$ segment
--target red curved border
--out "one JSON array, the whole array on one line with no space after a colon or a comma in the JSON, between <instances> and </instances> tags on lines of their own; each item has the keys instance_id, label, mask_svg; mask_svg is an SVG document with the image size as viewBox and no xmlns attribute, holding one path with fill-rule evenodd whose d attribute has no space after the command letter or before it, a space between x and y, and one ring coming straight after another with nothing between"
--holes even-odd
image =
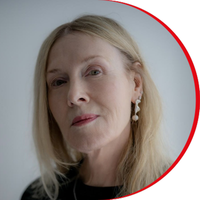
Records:
<instances>
[{"instance_id":1,"label":"red curved border","mask_svg":"<svg viewBox=\"0 0 200 200\"><path fill-rule=\"evenodd\" d=\"M156 20L157 21L164 27L168 30L178 43L182 49L187 59L191 69L193 76L195 86L196 100L196 105L194 119L192 128L189 136L185 146L184 147L182 151L178 157L169 169L161 176L156 180L149 185L142 189L134 193L125 196L123 197L131 196L134 194L138 193L150 187L155 184L168 174L177 164L183 156L188 148L191 142L194 135L198 120L199 116L200 104L199 105L200 99L199 84L195 68L191 58L188 52L181 41L180 40L172 30L164 23L159 19L150 13L140 8L127 3L116 1L108 0L104 0L102 1L107 1L119 3L133 7L145 13ZM118 198L115 199L117 199L124 198L122 197Z\"/></svg>"}]
</instances>

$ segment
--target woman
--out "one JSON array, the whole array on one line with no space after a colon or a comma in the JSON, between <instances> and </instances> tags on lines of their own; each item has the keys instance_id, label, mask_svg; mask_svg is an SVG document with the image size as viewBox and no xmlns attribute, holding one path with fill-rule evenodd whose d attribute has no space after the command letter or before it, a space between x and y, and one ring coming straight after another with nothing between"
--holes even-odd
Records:
<instances>
[{"instance_id":1,"label":"woman","mask_svg":"<svg viewBox=\"0 0 200 200\"><path fill-rule=\"evenodd\" d=\"M127 195L139 190L153 182L169 168L170 164L169 160L161 149L160 131L161 113L161 105L157 90L144 64L136 44L125 30L113 20L105 17L92 15L82 17L56 28L47 38L44 42L39 53L35 71L34 128L34 139L42 177L30 185L22 196L22 200L29 199L106 199Z\"/></svg>"}]
</instances>

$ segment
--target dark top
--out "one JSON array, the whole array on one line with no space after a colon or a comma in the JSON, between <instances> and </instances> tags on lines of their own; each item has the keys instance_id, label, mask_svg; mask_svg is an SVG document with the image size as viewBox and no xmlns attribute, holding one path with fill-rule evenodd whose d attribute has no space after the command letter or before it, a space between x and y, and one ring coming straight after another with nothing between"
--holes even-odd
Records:
<instances>
[{"instance_id":1,"label":"dark top","mask_svg":"<svg viewBox=\"0 0 200 200\"><path fill-rule=\"evenodd\" d=\"M85 185L80 179L76 179L77 174L77 170L75 169L71 169L68 174L67 177L71 180L69 181L63 180L65 179L61 179L57 178L60 184L59 193L57 200L95 200L108 199L112 199L116 197L120 190L120 187L96 187ZM34 191L31 186L32 186L32 184L40 180L38 179L28 186L28 187L23 194L21 200L38 200L40 199L38 198L32 197ZM39 200L48 200L51 199L46 196Z\"/></svg>"}]
</instances>

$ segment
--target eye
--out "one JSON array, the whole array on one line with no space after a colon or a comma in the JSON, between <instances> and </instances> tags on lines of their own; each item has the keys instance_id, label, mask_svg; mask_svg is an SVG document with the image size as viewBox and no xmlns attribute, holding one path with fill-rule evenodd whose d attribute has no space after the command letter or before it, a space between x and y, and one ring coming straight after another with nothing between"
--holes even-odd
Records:
<instances>
[{"instance_id":1,"label":"eye","mask_svg":"<svg viewBox=\"0 0 200 200\"><path fill-rule=\"evenodd\" d=\"M66 83L67 83L67 81L59 79L54 81L53 81L51 85L52 86L54 87L58 87Z\"/></svg>"},{"instance_id":2,"label":"eye","mask_svg":"<svg viewBox=\"0 0 200 200\"><path fill-rule=\"evenodd\" d=\"M100 74L98 73L102 73L98 70L91 70L89 73L89 75L93 75L94 76Z\"/></svg>"}]
</instances>

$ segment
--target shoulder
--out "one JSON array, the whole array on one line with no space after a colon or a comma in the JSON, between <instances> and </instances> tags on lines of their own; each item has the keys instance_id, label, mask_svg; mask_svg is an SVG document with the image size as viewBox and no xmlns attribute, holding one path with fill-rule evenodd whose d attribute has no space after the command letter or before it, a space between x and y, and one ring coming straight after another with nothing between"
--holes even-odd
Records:
<instances>
[{"instance_id":1,"label":"shoulder","mask_svg":"<svg viewBox=\"0 0 200 200\"><path fill-rule=\"evenodd\" d=\"M26 188L21 197L21 200L51 200L45 192L43 188L42 181L41 183L41 178L38 178L34 181ZM60 196L62 200L62 197L68 192L70 193L72 189L71 188L72 185L74 181L74 179L77 175L77 170L72 168L71 168L66 175L66 177L65 178L57 177L57 179L59 183L59 198ZM38 188L42 189L44 192L42 195L38 193L37 194Z\"/></svg>"},{"instance_id":2,"label":"shoulder","mask_svg":"<svg viewBox=\"0 0 200 200\"><path fill-rule=\"evenodd\" d=\"M42 179L38 178L30 184L29 185L25 190L22 195L21 200L39 200L39 199L43 200L47 200L47 198L43 197L45 198L41 198L38 196L37 198L36 193L36 187L41 184L41 180Z\"/></svg>"}]
</instances>

